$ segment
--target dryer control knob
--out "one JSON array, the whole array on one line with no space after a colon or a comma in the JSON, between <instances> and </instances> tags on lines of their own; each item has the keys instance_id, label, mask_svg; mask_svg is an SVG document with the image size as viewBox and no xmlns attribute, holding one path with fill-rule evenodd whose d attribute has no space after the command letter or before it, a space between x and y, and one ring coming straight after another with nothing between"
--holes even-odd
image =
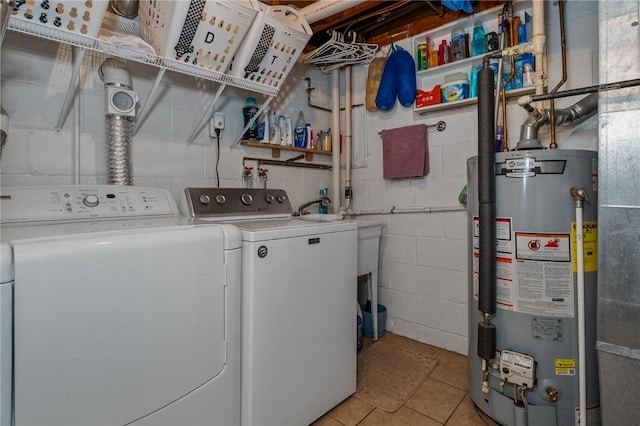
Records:
<instances>
[{"instance_id":1,"label":"dryer control knob","mask_svg":"<svg viewBox=\"0 0 640 426\"><path fill-rule=\"evenodd\" d=\"M99 200L98 196L94 195L86 195L83 200L83 204L87 206L88 207L95 207L99 204Z\"/></svg>"},{"instance_id":2,"label":"dryer control knob","mask_svg":"<svg viewBox=\"0 0 640 426\"><path fill-rule=\"evenodd\" d=\"M199 198L200 203L205 205L210 203L211 200L209 196L205 194L202 194Z\"/></svg>"},{"instance_id":3,"label":"dryer control knob","mask_svg":"<svg viewBox=\"0 0 640 426\"><path fill-rule=\"evenodd\" d=\"M277 198L276 198L279 203L283 203L286 199L286 196L282 195L278 195Z\"/></svg>"},{"instance_id":4,"label":"dryer control knob","mask_svg":"<svg viewBox=\"0 0 640 426\"><path fill-rule=\"evenodd\" d=\"M216 202L221 205L225 204L226 202L226 197L224 195L220 194L216 196Z\"/></svg>"},{"instance_id":5,"label":"dryer control knob","mask_svg":"<svg viewBox=\"0 0 640 426\"><path fill-rule=\"evenodd\" d=\"M265 201L268 203L272 203L275 199L276 198L272 195L268 195L265 197Z\"/></svg>"},{"instance_id":6,"label":"dryer control knob","mask_svg":"<svg viewBox=\"0 0 640 426\"><path fill-rule=\"evenodd\" d=\"M253 199L251 195L247 193L243 193L241 196L241 202L245 205L250 205L253 203Z\"/></svg>"}]
</instances>

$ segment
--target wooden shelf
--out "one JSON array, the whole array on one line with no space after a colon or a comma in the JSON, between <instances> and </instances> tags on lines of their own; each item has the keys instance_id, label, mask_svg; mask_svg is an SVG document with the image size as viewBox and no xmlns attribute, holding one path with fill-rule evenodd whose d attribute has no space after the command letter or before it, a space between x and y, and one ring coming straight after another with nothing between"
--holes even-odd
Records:
<instances>
[{"instance_id":1,"label":"wooden shelf","mask_svg":"<svg viewBox=\"0 0 640 426\"><path fill-rule=\"evenodd\" d=\"M417 108L414 109L414 113L421 115L425 115L432 112L463 107L476 105L478 100L476 96L475 98L464 99L456 101L443 103ZM531 86L523 88L507 91L506 95L508 100L509 99L533 93L535 92L535 87Z\"/></svg>"},{"instance_id":2,"label":"wooden shelf","mask_svg":"<svg viewBox=\"0 0 640 426\"><path fill-rule=\"evenodd\" d=\"M496 18L503 6L497 6L474 14L466 16L421 34L412 37L412 51L417 53L417 47L428 39L432 41L435 49L443 40L449 42L453 29L463 29L472 38L474 27L482 25L486 33L498 31ZM426 92L431 91L437 85L442 85L448 75L459 73L469 75L473 68L482 65L485 54L461 59L434 67L416 71L416 78L417 88ZM467 107L472 107L477 104L477 98L472 98L421 107L416 107L414 102L414 120L432 112ZM514 3L515 13L522 17L522 22L526 21L525 14L532 14L532 0L516 0ZM530 86L508 91L506 95L511 98L533 93L535 89Z\"/></svg>"},{"instance_id":3,"label":"wooden shelf","mask_svg":"<svg viewBox=\"0 0 640 426\"><path fill-rule=\"evenodd\" d=\"M313 161L313 154L326 155L332 155L331 151L318 150L303 148L296 147L292 146L280 145L271 144L252 141L242 141L239 143L243 146L259 148L264 148L271 149L273 158L280 158L281 151L286 151L299 152L304 153L305 159L307 161Z\"/></svg>"}]
</instances>

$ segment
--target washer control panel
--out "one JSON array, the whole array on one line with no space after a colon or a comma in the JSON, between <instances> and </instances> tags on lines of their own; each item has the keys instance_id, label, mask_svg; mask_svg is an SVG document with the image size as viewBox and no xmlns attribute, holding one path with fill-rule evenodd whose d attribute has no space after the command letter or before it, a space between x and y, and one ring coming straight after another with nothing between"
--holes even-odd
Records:
<instances>
[{"instance_id":1,"label":"washer control panel","mask_svg":"<svg viewBox=\"0 0 640 426\"><path fill-rule=\"evenodd\" d=\"M280 189L258 189L236 188L201 188L192 187L184 189L188 212L182 212L193 218L211 217L230 218L277 216L287 217L292 215L292 207L286 192Z\"/></svg>"},{"instance_id":2,"label":"washer control panel","mask_svg":"<svg viewBox=\"0 0 640 426\"><path fill-rule=\"evenodd\" d=\"M1 222L8 223L34 221L75 220L102 218L118 218L147 216L178 215L179 211L172 195L168 191L161 189L127 186L105 185L86 186L82 185L51 187L28 187L2 188L0 192Z\"/></svg>"}]
</instances>

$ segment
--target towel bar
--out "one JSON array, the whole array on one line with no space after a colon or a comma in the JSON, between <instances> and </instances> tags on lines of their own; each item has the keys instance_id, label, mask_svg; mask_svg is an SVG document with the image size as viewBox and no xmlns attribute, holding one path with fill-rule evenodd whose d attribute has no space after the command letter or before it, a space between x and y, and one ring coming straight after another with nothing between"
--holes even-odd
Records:
<instances>
[{"instance_id":1,"label":"towel bar","mask_svg":"<svg viewBox=\"0 0 640 426\"><path fill-rule=\"evenodd\" d=\"M436 131L437 130L441 132L445 130L446 128L446 122L441 120L434 124L429 124L425 125L429 128L430 127L436 127ZM383 133L380 131L377 133L380 135Z\"/></svg>"}]
</instances>

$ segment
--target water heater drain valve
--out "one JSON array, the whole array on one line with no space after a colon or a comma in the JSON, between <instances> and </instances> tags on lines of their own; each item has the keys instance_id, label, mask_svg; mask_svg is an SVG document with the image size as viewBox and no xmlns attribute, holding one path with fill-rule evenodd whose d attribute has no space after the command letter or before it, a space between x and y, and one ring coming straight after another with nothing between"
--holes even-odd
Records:
<instances>
[{"instance_id":1,"label":"water heater drain valve","mask_svg":"<svg viewBox=\"0 0 640 426\"><path fill-rule=\"evenodd\" d=\"M535 362L534 358L528 355L509 350L503 350L500 357L500 367L499 365L500 376L503 381L514 384L518 386L523 386L529 388L533 388L535 380Z\"/></svg>"}]
</instances>

